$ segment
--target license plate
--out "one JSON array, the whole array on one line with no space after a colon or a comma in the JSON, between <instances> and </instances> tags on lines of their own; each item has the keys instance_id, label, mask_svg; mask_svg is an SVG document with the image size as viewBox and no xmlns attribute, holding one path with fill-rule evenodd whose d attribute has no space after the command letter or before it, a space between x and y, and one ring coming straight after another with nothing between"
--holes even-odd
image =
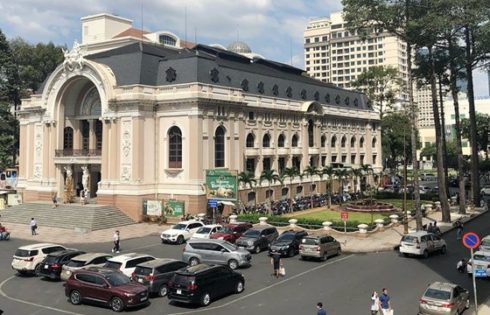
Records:
<instances>
[{"instance_id":1,"label":"license plate","mask_svg":"<svg viewBox=\"0 0 490 315\"><path fill-rule=\"evenodd\" d=\"M178 294L182 294L182 290L181 289L177 289L176 292Z\"/></svg>"},{"instance_id":2,"label":"license plate","mask_svg":"<svg viewBox=\"0 0 490 315\"><path fill-rule=\"evenodd\" d=\"M44 265L44 269L48 269L49 267L49 265Z\"/></svg>"},{"instance_id":3,"label":"license plate","mask_svg":"<svg viewBox=\"0 0 490 315\"><path fill-rule=\"evenodd\" d=\"M140 301L144 301L147 300L148 297L146 295L144 298L143 296L140 300Z\"/></svg>"},{"instance_id":4,"label":"license plate","mask_svg":"<svg viewBox=\"0 0 490 315\"><path fill-rule=\"evenodd\" d=\"M136 280L140 283L143 283L143 279L142 278L138 278L138 280Z\"/></svg>"}]
</instances>

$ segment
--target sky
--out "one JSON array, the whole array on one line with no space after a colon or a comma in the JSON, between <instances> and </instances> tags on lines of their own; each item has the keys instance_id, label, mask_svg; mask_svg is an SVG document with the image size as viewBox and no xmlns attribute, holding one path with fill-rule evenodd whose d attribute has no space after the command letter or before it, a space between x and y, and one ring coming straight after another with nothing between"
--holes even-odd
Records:
<instances>
[{"instance_id":1,"label":"sky","mask_svg":"<svg viewBox=\"0 0 490 315\"><path fill-rule=\"evenodd\" d=\"M20 37L31 43L50 42L71 47L76 40L81 43L81 17L105 12L133 20L133 27L144 29L151 32L160 31L170 31L182 39L205 44L220 44L225 46L238 39L247 43L253 51L269 59L293 65L304 69L303 42L303 33L310 18L330 15L330 13L342 10L341 0L75 0L0 0L0 28L9 39ZM487 74L478 70L475 74L475 95L480 97L489 95Z\"/></svg>"}]
</instances>

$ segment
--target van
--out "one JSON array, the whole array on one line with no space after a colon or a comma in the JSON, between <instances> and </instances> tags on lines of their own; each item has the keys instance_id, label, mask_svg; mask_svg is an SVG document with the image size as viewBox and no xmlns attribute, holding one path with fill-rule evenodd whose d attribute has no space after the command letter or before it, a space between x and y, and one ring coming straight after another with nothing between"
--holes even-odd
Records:
<instances>
[{"instance_id":1,"label":"van","mask_svg":"<svg viewBox=\"0 0 490 315\"><path fill-rule=\"evenodd\" d=\"M426 231L419 231L417 232L411 233L403 236L400 243L400 253L407 257L411 255L420 256L427 258L431 252L435 252L446 253L446 244L445 240L435 234L429 233Z\"/></svg>"},{"instance_id":2,"label":"van","mask_svg":"<svg viewBox=\"0 0 490 315\"><path fill-rule=\"evenodd\" d=\"M228 265L232 270L242 266L249 266L251 263L251 254L246 250L242 248L239 248L235 245L223 240L215 239L191 240L186 244L182 257L182 261L189 263L192 266L202 263Z\"/></svg>"}]
</instances>

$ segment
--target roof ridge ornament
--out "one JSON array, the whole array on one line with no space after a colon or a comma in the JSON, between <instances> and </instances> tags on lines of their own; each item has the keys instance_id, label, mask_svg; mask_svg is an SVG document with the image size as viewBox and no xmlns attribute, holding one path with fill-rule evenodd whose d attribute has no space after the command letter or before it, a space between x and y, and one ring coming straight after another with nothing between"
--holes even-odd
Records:
<instances>
[{"instance_id":1,"label":"roof ridge ornament","mask_svg":"<svg viewBox=\"0 0 490 315\"><path fill-rule=\"evenodd\" d=\"M65 74L68 72L72 72L78 70L82 70L82 69L84 65L85 61L82 50L80 44L76 41L75 40L72 49L68 51L69 50L62 49L64 56L65 59L63 63L63 66Z\"/></svg>"}]
</instances>

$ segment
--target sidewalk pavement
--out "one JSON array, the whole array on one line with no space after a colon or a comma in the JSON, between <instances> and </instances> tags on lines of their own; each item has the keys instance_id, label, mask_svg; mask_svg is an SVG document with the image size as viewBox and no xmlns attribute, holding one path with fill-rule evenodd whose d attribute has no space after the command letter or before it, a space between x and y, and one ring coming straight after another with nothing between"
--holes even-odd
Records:
<instances>
[{"instance_id":1,"label":"sidewalk pavement","mask_svg":"<svg viewBox=\"0 0 490 315\"><path fill-rule=\"evenodd\" d=\"M116 229L120 231L121 240L141 237L151 235L159 235L163 230L167 229L171 225L162 225L147 223L142 223L83 233L74 230L39 226L38 231L38 235L32 236L28 222L24 224L7 223L6 226L11 234L11 238L31 240L37 242L60 242L61 237L64 244L85 243L92 243L111 242L113 233ZM359 237L357 233L349 233L345 234L341 232L333 231L330 234L336 238L342 245L343 252L359 253L364 252L376 252L393 250L399 243L404 231L404 226L401 224L394 227L386 227L383 232L370 233L368 237ZM439 227L443 233L452 229L452 224L441 222L441 212L432 212L428 214L428 218L423 218L423 224L428 224L437 220ZM484 213L484 209L477 209L463 216L463 222L473 219L480 214ZM415 229L415 219L409 220L409 229ZM451 217L452 222L462 216L452 212ZM286 226L277 229L284 230L290 228ZM325 230L317 230L322 234Z\"/></svg>"}]
</instances>

